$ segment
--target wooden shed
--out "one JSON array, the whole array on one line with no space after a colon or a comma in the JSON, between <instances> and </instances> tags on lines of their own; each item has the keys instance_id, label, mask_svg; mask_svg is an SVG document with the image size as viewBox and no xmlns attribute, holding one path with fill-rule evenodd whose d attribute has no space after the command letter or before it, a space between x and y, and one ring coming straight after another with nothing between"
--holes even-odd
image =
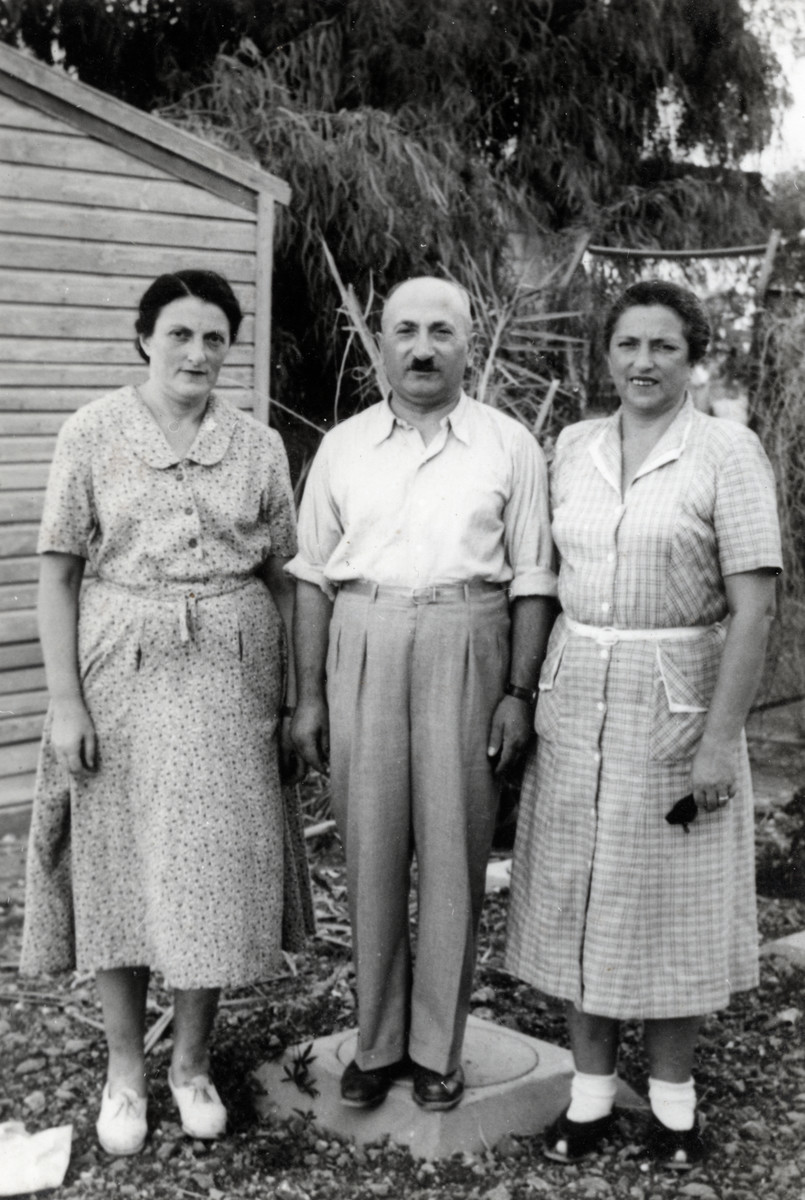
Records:
<instances>
[{"instance_id":1,"label":"wooden shed","mask_svg":"<svg viewBox=\"0 0 805 1200\"><path fill-rule=\"evenodd\" d=\"M143 381L147 373L133 346L133 322L138 298L156 274L189 266L215 269L230 279L246 315L239 338L221 375L218 389L262 420L268 417L272 258L275 203L288 204L288 184L267 172L0 44L0 810L31 800L39 736L47 699L35 612L38 567L35 550L44 487L58 429L71 411L123 383Z\"/></svg>"}]
</instances>

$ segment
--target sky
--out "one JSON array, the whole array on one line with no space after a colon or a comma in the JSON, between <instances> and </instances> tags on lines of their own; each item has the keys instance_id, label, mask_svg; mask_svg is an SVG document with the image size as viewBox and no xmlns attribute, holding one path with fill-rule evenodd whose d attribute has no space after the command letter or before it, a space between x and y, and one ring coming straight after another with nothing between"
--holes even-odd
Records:
<instances>
[{"instance_id":1,"label":"sky","mask_svg":"<svg viewBox=\"0 0 805 1200\"><path fill-rule=\"evenodd\" d=\"M792 104L783 117L781 128L771 145L761 154L750 155L744 164L747 169L758 170L768 177L798 168L805 170L805 0L753 0L757 7L769 7L774 15L773 48L781 64L782 72L793 98ZM749 0L750 12L753 3Z\"/></svg>"}]
</instances>

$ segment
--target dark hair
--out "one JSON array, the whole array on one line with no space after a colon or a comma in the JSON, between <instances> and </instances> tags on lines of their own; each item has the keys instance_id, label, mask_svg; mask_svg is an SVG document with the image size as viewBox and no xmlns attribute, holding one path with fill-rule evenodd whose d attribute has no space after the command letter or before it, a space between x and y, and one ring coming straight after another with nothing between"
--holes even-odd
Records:
<instances>
[{"instance_id":1,"label":"dark hair","mask_svg":"<svg viewBox=\"0 0 805 1200\"><path fill-rule=\"evenodd\" d=\"M694 365L704 358L711 336L710 322L703 305L693 292L676 284L660 280L646 280L630 285L612 304L606 316L603 329L605 348L607 352L616 324L621 316L627 309L637 306L661 305L674 311L681 320L688 349L689 362Z\"/></svg>"},{"instance_id":2,"label":"dark hair","mask_svg":"<svg viewBox=\"0 0 805 1200\"><path fill-rule=\"evenodd\" d=\"M215 305L223 311L229 324L230 340L234 344L242 319L242 312L238 301L228 281L218 273L209 270L190 269L161 275L148 287L140 299L135 327L136 334L135 347L142 358L148 363L149 359L142 347L140 338L151 336L160 313L171 302L189 296L194 296L207 303Z\"/></svg>"}]
</instances>

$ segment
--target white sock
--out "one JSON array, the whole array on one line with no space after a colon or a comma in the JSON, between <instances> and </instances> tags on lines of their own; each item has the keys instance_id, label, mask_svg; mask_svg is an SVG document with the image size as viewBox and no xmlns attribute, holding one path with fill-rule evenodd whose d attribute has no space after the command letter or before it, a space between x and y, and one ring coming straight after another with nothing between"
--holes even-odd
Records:
<instances>
[{"instance_id":1,"label":"white sock","mask_svg":"<svg viewBox=\"0 0 805 1200\"><path fill-rule=\"evenodd\" d=\"M583 1073L576 1070L571 1083L571 1102L567 1112L568 1119L580 1123L593 1121L606 1116L612 1111L617 1087L617 1074L605 1075Z\"/></svg>"},{"instance_id":2,"label":"white sock","mask_svg":"<svg viewBox=\"0 0 805 1200\"><path fill-rule=\"evenodd\" d=\"M691 1129L694 1123L696 1103L696 1095L694 1082L692 1078L681 1084L649 1078L649 1099L652 1112L665 1127L675 1131L683 1131Z\"/></svg>"}]
</instances>

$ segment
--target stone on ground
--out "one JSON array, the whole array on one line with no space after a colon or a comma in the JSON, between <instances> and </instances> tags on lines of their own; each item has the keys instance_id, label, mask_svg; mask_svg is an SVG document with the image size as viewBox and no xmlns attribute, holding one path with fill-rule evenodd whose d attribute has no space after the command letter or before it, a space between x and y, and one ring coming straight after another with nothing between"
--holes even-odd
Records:
<instances>
[{"instance_id":1,"label":"stone on ground","mask_svg":"<svg viewBox=\"0 0 805 1200\"><path fill-rule=\"evenodd\" d=\"M764 944L759 952L764 955L777 955L787 959L796 965L805 968L805 931L801 931Z\"/></svg>"}]
</instances>

